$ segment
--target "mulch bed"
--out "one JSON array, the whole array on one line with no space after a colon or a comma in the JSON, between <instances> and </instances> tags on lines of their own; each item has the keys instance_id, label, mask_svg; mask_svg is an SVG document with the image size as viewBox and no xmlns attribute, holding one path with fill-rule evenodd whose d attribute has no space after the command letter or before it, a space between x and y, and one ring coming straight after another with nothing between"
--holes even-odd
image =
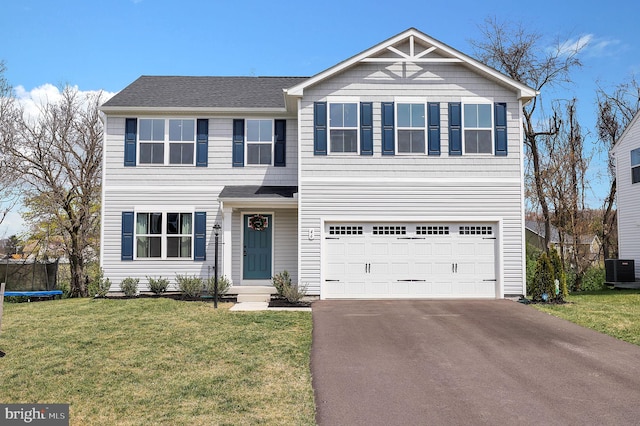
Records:
<instances>
[{"instance_id":1,"label":"mulch bed","mask_svg":"<svg viewBox=\"0 0 640 426\"><path fill-rule=\"evenodd\" d=\"M275 298L270 300L270 302L268 306L271 307L285 308L289 307L290 308L309 307L311 306L311 302L307 301L302 301L295 303L290 302L285 299Z\"/></svg>"}]
</instances>

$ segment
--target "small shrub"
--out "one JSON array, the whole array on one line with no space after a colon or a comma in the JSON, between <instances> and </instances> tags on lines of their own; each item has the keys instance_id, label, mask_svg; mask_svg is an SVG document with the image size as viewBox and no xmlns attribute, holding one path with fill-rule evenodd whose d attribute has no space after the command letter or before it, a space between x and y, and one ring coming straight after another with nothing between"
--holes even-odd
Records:
<instances>
[{"instance_id":1,"label":"small shrub","mask_svg":"<svg viewBox=\"0 0 640 426\"><path fill-rule=\"evenodd\" d=\"M286 287L284 287L283 296L288 302L293 303L298 303L306 294L306 286L301 287L297 284L293 284Z\"/></svg>"},{"instance_id":2,"label":"small shrub","mask_svg":"<svg viewBox=\"0 0 640 426\"><path fill-rule=\"evenodd\" d=\"M231 286L231 281L225 276L221 276L223 277L218 277L218 297L222 296L226 294ZM206 283L206 289L208 294L212 296L214 295L215 277L209 277Z\"/></svg>"},{"instance_id":3,"label":"small shrub","mask_svg":"<svg viewBox=\"0 0 640 426\"><path fill-rule=\"evenodd\" d=\"M104 278L104 274L102 268L99 269L90 280L88 287L88 292L89 296L93 296L97 298L102 298L106 296L110 288L111 284L110 280L108 278Z\"/></svg>"},{"instance_id":4,"label":"small shrub","mask_svg":"<svg viewBox=\"0 0 640 426\"><path fill-rule=\"evenodd\" d=\"M128 277L124 279L120 284L120 288L123 293L128 297L132 297L137 295L138 290L139 278L134 278Z\"/></svg>"},{"instance_id":5,"label":"small shrub","mask_svg":"<svg viewBox=\"0 0 640 426\"><path fill-rule=\"evenodd\" d=\"M275 287L277 291L279 296L285 297L285 289L290 288L292 285L290 274L286 270L272 277L272 283L274 287Z\"/></svg>"},{"instance_id":6,"label":"small shrub","mask_svg":"<svg viewBox=\"0 0 640 426\"><path fill-rule=\"evenodd\" d=\"M537 302L544 301L549 301L555 299L555 285L554 280L555 280L553 268L549 259L546 253L542 253L539 258L536 266L532 284L528 289L528 293L533 300Z\"/></svg>"},{"instance_id":7,"label":"small shrub","mask_svg":"<svg viewBox=\"0 0 640 426\"><path fill-rule=\"evenodd\" d=\"M177 274L176 277L179 289L183 293L183 297L196 298L200 296L204 288L204 283L202 278L194 276L182 275Z\"/></svg>"},{"instance_id":8,"label":"small shrub","mask_svg":"<svg viewBox=\"0 0 640 426\"><path fill-rule=\"evenodd\" d=\"M594 291L603 290L606 288L605 283L606 278L605 269L601 267L591 267L585 271L582 280L582 290L587 291Z\"/></svg>"},{"instance_id":9,"label":"small shrub","mask_svg":"<svg viewBox=\"0 0 640 426\"><path fill-rule=\"evenodd\" d=\"M559 281L558 282L558 286L559 292L556 297L557 300L561 301L565 299L569 294L567 284L567 279L564 267L557 250L553 246L550 252L550 259L552 267L553 267L555 280Z\"/></svg>"},{"instance_id":10,"label":"small shrub","mask_svg":"<svg viewBox=\"0 0 640 426\"><path fill-rule=\"evenodd\" d=\"M149 284L150 291L157 295L164 293L167 289L169 284L169 280L161 277L157 278L147 277Z\"/></svg>"}]
</instances>

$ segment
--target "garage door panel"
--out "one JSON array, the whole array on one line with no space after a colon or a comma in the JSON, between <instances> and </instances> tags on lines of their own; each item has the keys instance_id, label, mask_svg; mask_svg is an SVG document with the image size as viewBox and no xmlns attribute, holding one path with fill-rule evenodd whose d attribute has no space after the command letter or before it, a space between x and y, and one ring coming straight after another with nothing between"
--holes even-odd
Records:
<instances>
[{"instance_id":1,"label":"garage door panel","mask_svg":"<svg viewBox=\"0 0 640 426\"><path fill-rule=\"evenodd\" d=\"M496 297L496 271L495 258L496 240L492 237L492 225L464 226L448 225L390 224L386 225L340 224L335 228L362 230L351 235L342 235L327 240L325 258L325 276L329 281L324 284L322 296L326 298L419 298Z\"/></svg>"}]
</instances>

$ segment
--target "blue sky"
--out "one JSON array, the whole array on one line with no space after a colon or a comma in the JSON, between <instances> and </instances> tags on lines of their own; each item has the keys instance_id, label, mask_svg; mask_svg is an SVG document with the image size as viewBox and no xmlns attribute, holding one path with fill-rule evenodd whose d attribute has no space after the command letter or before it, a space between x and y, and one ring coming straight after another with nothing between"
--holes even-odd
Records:
<instances>
[{"instance_id":1,"label":"blue sky","mask_svg":"<svg viewBox=\"0 0 640 426\"><path fill-rule=\"evenodd\" d=\"M595 138L595 90L597 80L605 87L620 83L640 69L640 26L636 23L640 4L629 0L607 2L542 0L531 2L483 0L448 2L387 2L338 0L306 1L94 0L6 0L1 8L2 14L0 58L8 67L6 77L22 97L28 98L48 84L55 86L74 85L83 91L102 90L116 93L141 75L218 75L311 76L412 26L466 54L474 54L469 41L480 37L478 26L488 17L523 23L525 27L543 34L551 45L557 39L574 41L589 40L582 56L584 67L574 71L575 84L553 94L559 98L579 98L579 117L589 145ZM603 159L594 158L590 182L594 188L590 204L598 205L606 190L596 180ZM0 227L0 237L16 229L18 220L16 214Z\"/></svg>"}]
</instances>

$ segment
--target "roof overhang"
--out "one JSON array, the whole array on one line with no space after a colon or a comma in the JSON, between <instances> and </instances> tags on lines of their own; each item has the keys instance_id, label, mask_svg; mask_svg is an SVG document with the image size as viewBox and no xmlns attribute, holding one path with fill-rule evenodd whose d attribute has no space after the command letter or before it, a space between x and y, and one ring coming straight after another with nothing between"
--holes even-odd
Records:
<instances>
[{"instance_id":1,"label":"roof overhang","mask_svg":"<svg viewBox=\"0 0 640 426\"><path fill-rule=\"evenodd\" d=\"M280 208L284 207L293 208L297 208L298 204L297 194L298 190L298 186L281 186L233 185L229 185L224 187L217 199L226 206L231 207L261 208L276 207Z\"/></svg>"},{"instance_id":2,"label":"roof overhang","mask_svg":"<svg viewBox=\"0 0 640 426\"><path fill-rule=\"evenodd\" d=\"M234 108L212 107L117 107L103 106L99 109L106 114L114 115L137 114L150 114L148 115L161 114L195 115L202 114L231 115L245 114L246 115L258 114L273 115L290 115L286 108Z\"/></svg>"},{"instance_id":3,"label":"roof overhang","mask_svg":"<svg viewBox=\"0 0 640 426\"><path fill-rule=\"evenodd\" d=\"M361 63L458 63L482 75L508 87L515 91L521 101L525 104L535 97L539 92L462 53L439 41L430 37L414 28L411 28L320 73L297 85L285 90L287 96L296 98L304 96L304 88L312 86ZM409 52L403 52L395 46L409 42ZM396 56L380 56L383 54L390 54Z\"/></svg>"}]
</instances>

